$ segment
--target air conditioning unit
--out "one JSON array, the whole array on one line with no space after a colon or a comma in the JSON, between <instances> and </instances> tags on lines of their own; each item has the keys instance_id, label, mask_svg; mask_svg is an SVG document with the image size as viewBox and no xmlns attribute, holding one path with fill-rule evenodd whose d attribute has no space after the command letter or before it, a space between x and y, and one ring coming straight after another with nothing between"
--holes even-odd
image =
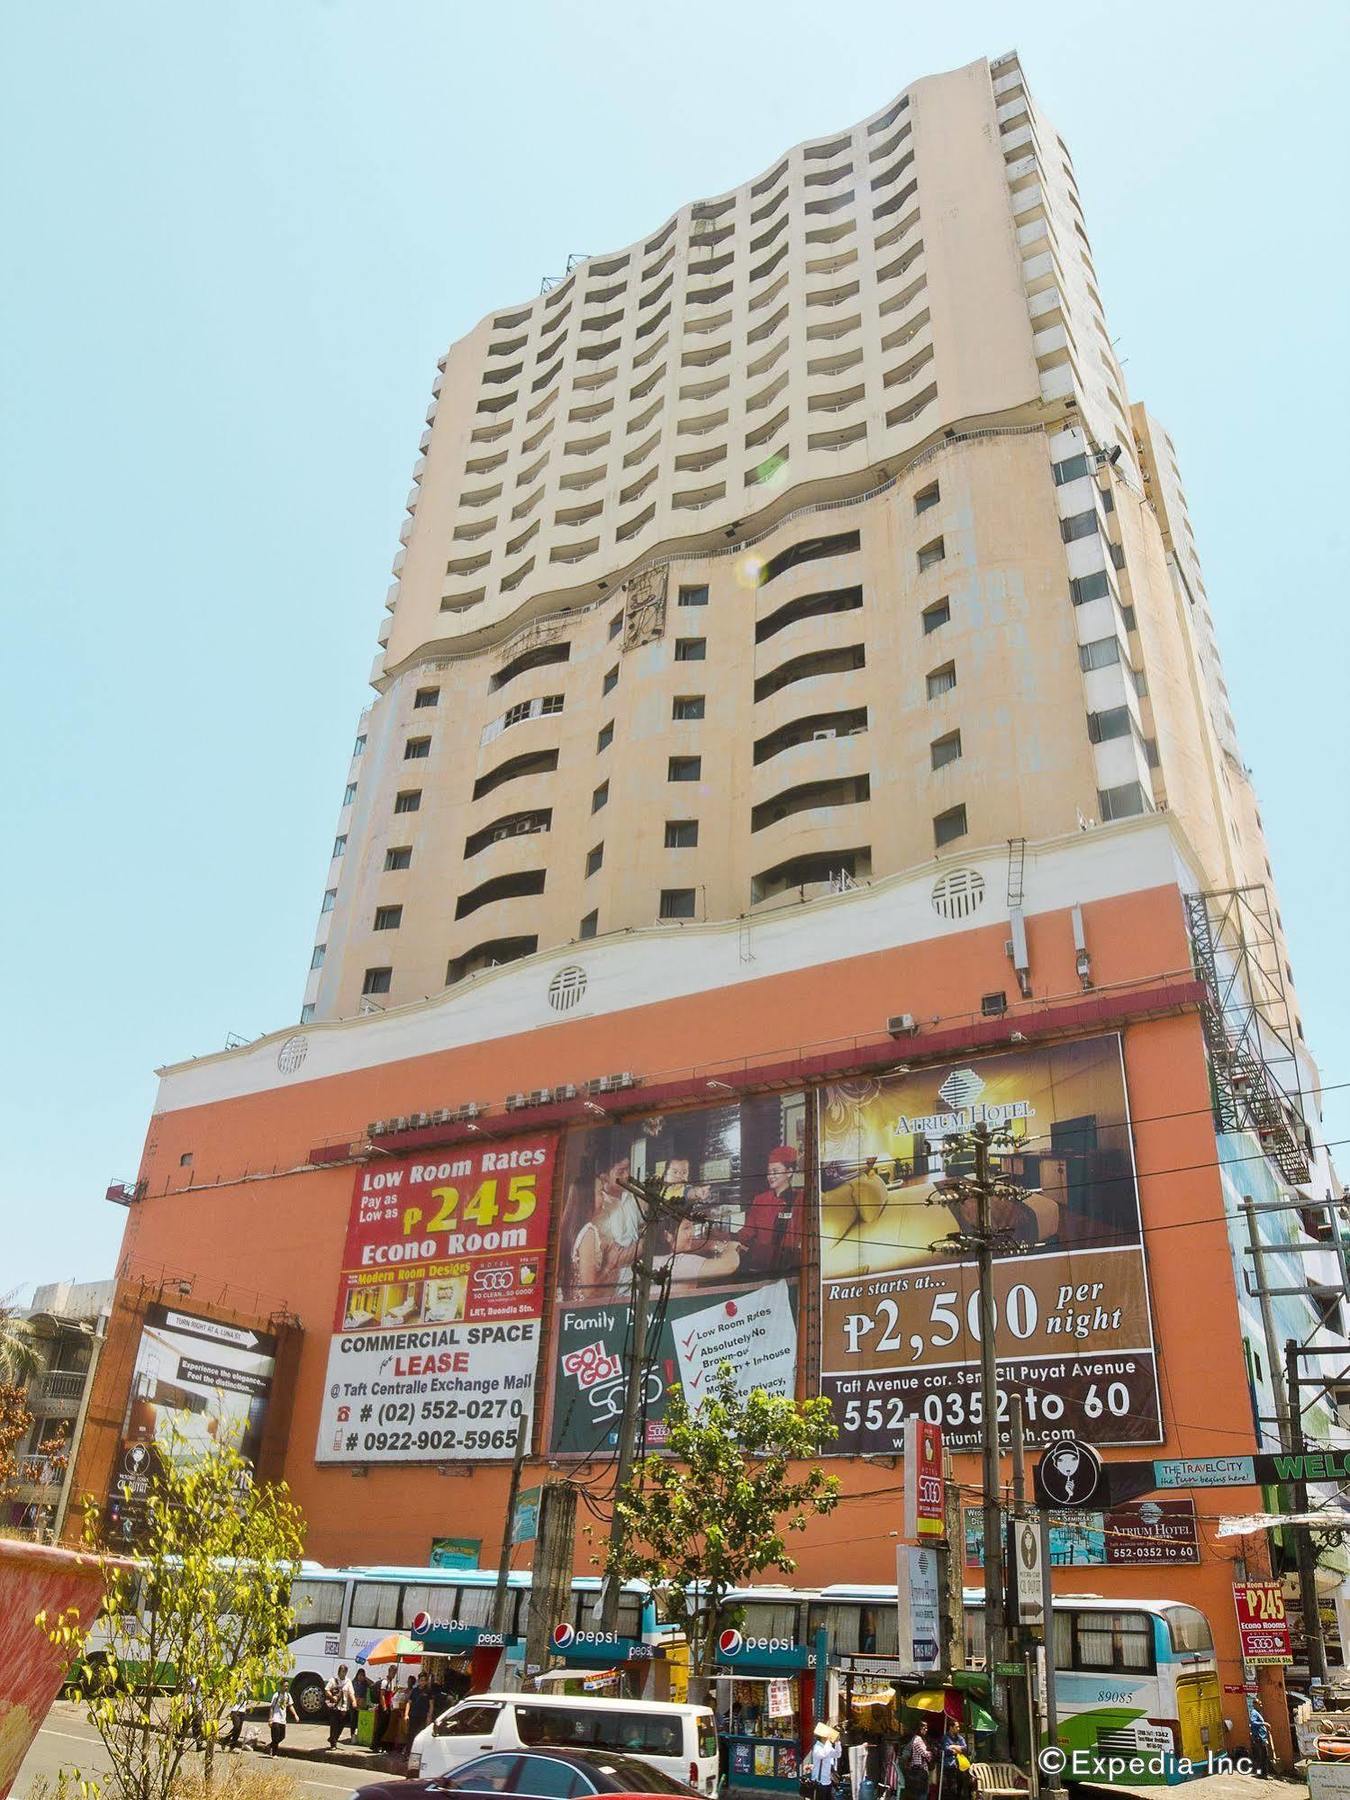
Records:
<instances>
[{"instance_id":1,"label":"air conditioning unit","mask_svg":"<svg viewBox=\"0 0 1350 1800\"><path fill-rule=\"evenodd\" d=\"M827 739L834 739L837 735L836 729L832 728L813 731L812 736L813 741L819 741Z\"/></svg>"},{"instance_id":2,"label":"air conditioning unit","mask_svg":"<svg viewBox=\"0 0 1350 1800\"><path fill-rule=\"evenodd\" d=\"M528 1097L523 1091L506 1096L505 1106L507 1111L514 1111L524 1109L529 1103Z\"/></svg>"},{"instance_id":3,"label":"air conditioning unit","mask_svg":"<svg viewBox=\"0 0 1350 1800\"><path fill-rule=\"evenodd\" d=\"M887 1032L894 1037L915 1035L918 1028L915 1016L909 1013L903 1013L890 1017L887 1022Z\"/></svg>"},{"instance_id":4,"label":"air conditioning unit","mask_svg":"<svg viewBox=\"0 0 1350 1800\"><path fill-rule=\"evenodd\" d=\"M470 1102L456 1108L452 1116L453 1122L466 1122L477 1118L484 1109L479 1103Z\"/></svg>"},{"instance_id":5,"label":"air conditioning unit","mask_svg":"<svg viewBox=\"0 0 1350 1800\"><path fill-rule=\"evenodd\" d=\"M401 1116L393 1119L389 1125L389 1130L396 1133L409 1130L409 1119L405 1116Z\"/></svg>"},{"instance_id":6,"label":"air conditioning unit","mask_svg":"<svg viewBox=\"0 0 1350 1800\"><path fill-rule=\"evenodd\" d=\"M441 1108L432 1112L430 1116L430 1124L437 1126L443 1126L453 1122L454 1114L450 1108Z\"/></svg>"},{"instance_id":7,"label":"air conditioning unit","mask_svg":"<svg viewBox=\"0 0 1350 1800\"><path fill-rule=\"evenodd\" d=\"M388 1122L384 1120L370 1122L366 1129L368 1138L372 1139L385 1135L388 1129Z\"/></svg>"},{"instance_id":8,"label":"air conditioning unit","mask_svg":"<svg viewBox=\"0 0 1350 1800\"><path fill-rule=\"evenodd\" d=\"M429 1126L432 1122L431 1116L426 1113L422 1112L411 1115L409 1123L411 1129L423 1129Z\"/></svg>"},{"instance_id":9,"label":"air conditioning unit","mask_svg":"<svg viewBox=\"0 0 1350 1800\"><path fill-rule=\"evenodd\" d=\"M609 1091L608 1077L601 1077L588 1080L585 1084L585 1092L590 1095L597 1095Z\"/></svg>"},{"instance_id":10,"label":"air conditioning unit","mask_svg":"<svg viewBox=\"0 0 1350 1800\"><path fill-rule=\"evenodd\" d=\"M634 1087L637 1079L632 1072L624 1072L611 1078L613 1085L615 1089Z\"/></svg>"},{"instance_id":11,"label":"air conditioning unit","mask_svg":"<svg viewBox=\"0 0 1350 1800\"><path fill-rule=\"evenodd\" d=\"M530 1105L540 1106L550 1104L553 1099L553 1091L547 1088L532 1091L528 1096Z\"/></svg>"},{"instance_id":12,"label":"air conditioning unit","mask_svg":"<svg viewBox=\"0 0 1350 1800\"><path fill-rule=\"evenodd\" d=\"M554 1097L556 1101L566 1101L575 1099L578 1095L578 1090L575 1084L564 1084L554 1089Z\"/></svg>"}]
</instances>

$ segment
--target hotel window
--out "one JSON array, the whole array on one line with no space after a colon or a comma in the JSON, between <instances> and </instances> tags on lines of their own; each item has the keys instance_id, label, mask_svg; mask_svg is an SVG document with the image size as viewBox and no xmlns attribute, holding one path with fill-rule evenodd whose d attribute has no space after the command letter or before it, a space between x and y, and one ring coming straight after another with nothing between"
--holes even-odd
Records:
<instances>
[{"instance_id":1,"label":"hotel window","mask_svg":"<svg viewBox=\"0 0 1350 1800\"><path fill-rule=\"evenodd\" d=\"M702 720L705 715L705 698L702 694L692 696L678 696L674 699L672 713L673 719L679 721Z\"/></svg>"},{"instance_id":2,"label":"hotel window","mask_svg":"<svg viewBox=\"0 0 1350 1800\"><path fill-rule=\"evenodd\" d=\"M1116 637L1108 637L1080 645L1080 667L1085 672L1117 664L1122 661L1120 644Z\"/></svg>"},{"instance_id":3,"label":"hotel window","mask_svg":"<svg viewBox=\"0 0 1350 1800\"><path fill-rule=\"evenodd\" d=\"M313 1003L307 1003L302 1006L299 1023L303 1025L312 1022L315 1016L316 1008Z\"/></svg>"},{"instance_id":4,"label":"hotel window","mask_svg":"<svg viewBox=\"0 0 1350 1800\"><path fill-rule=\"evenodd\" d=\"M935 482L916 494L914 502L915 515L919 515L936 506L940 500L940 488L939 483Z\"/></svg>"},{"instance_id":5,"label":"hotel window","mask_svg":"<svg viewBox=\"0 0 1350 1800\"><path fill-rule=\"evenodd\" d=\"M363 995L387 994L391 989L392 967L376 967L365 970L362 988Z\"/></svg>"},{"instance_id":6,"label":"hotel window","mask_svg":"<svg viewBox=\"0 0 1350 1800\"><path fill-rule=\"evenodd\" d=\"M678 605L683 606L704 606L708 604L709 594L709 589L707 585L680 586L678 596Z\"/></svg>"},{"instance_id":7,"label":"hotel window","mask_svg":"<svg viewBox=\"0 0 1350 1800\"><path fill-rule=\"evenodd\" d=\"M1133 605L1126 605L1121 607L1121 616L1126 628L1127 632L1137 632L1137 621L1136 610Z\"/></svg>"},{"instance_id":8,"label":"hotel window","mask_svg":"<svg viewBox=\"0 0 1350 1800\"><path fill-rule=\"evenodd\" d=\"M614 731L614 725L612 721L601 728L597 736L597 754L607 749L613 741Z\"/></svg>"},{"instance_id":9,"label":"hotel window","mask_svg":"<svg viewBox=\"0 0 1350 1800\"><path fill-rule=\"evenodd\" d=\"M697 846L698 842L699 828L697 820L672 820L665 823L664 843L666 848L684 848Z\"/></svg>"},{"instance_id":10,"label":"hotel window","mask_svg":"<svg viewBox=\"0 0 1350 1800\"><path fill-rule=\"evenodd\" d=\"M956 682L956 671L954 661L928 672L926 679L927 698L931 700L939 697L954 689Z\"/></svg>"},{"instance_id":11,"label":"hotel window","mask_svg":"<svg viewBox=\"0 0 1350 1800\"><path fill-rule=\"evenodd\" d=\"M375 911L374 928L377 931L391 930L400 928L403 908L401 904L379 906Z\"/></svg>"},{"instance_id":12,"label":"hotel window","mask_svg":"<svg viewBox=\"0 0 1350 1800\"><path fill-rule=\"evenodd\" d=\"M411 866L412 855L411 845L387 848L384 866L386 872L404 870Z\"/></svg>"},{"instance_id":13,"label":"hotel window","mask_svg":"<svg viewBox=\"0 0 1350 1800\"><path fill-rule=\"evenodd\" d=\"M695 890L691 888L661 890L659 915L662 920L674 920L691 919L695 918Z\"/></svg>"},{"instance_id":14,"label":"hotel window","mask_svg":"<svg viewBox=\"0 0 1350 1800\"><path fill-rule=\"evenodd\" d=\"M1102 820L1107 821L1140 815L1149 809L1140 782L1130 782L1098 792L1098 806Z\"/></svg>"},{"instance_id":15,"label":"hotel window","mask_svg":"<svg viewBox=\"0 0 1350 1800\"><path fill-rule=\"evenodd\" d=\"M355 740L352 755L355 757L362 755L365 750L367 742L367 736L361 733Z\"/></svg>"},{"instance_id":16,"label":"hotel window","mask_svg":"<svg viewBox=\"0 0 1350 1800\"><path fill-rule=\"evenodd\" d=\"M917 553L918 568L921 573L945 559L945 545L942 537L938 537L919 549Z\"/></svg>"},{"instance_id":17,"label":"hotel window","mask_svg":"<svg viewBox=\"0 0 1350 1800\"><path fill-rule=\"evenodd\" d=\"M924 634L927 635L949 622L951 616L949 599L945 597L923 610L921 616Z\"/></svg>"},{"instance_id":18,"label":"hotel window","mask_svg":"<svg viewBox=\"0 0 1350 1800\"><path fill-rule=\"evenodd\" d=\"M407 739L404 755L405 760L415 760L429 758L431 741L429 737Z\"/></svg>"},{"instance_id":19,"label":"hotel window","mask_svg":"<svg viewBox=\"0 0 1350 1800\"><path fill-rule=\"evenodd\" d=\"M1117 570L1123 569L1125 562L1125 552L1122 544L1108 540L1108 549L1112 565Z\"/></svg>"},{"instance_id":20,"label":"hotel window","mask_svg":"<svg viewBox=\"0 0 1350 1800\"><path fill-rule=\"evenodd\" d=\"M1107 596L1112 592L1106 570L1099 570L1079 578L1071 579L1070 585L1072 602L1076 605Z\"/></svg>"},{"instance_id":21,"label":"hotel window","mask_svg":"<svg viewBox=\"0 0 1350 1800\"><path fill-rule=\"evenodd\" d=\"M939 848L967 834L967 819L965 805L959 805L936 816L933 821L935 846Z\"/></svg>"},{"instance_id":22,"label":"hotel window","mask_svg":"<svg viewBox=\"0 0 1350 1800\"><path fill-rule=\"evenodd\" d=\"M337 889L325 890L321 907L321 913L328 913L333 911L336 901Z\"/></svg>"},{"instance_id":23,"label":"hotel window","mask_svg":"<svg viewBox=\"0 0 1350 1800\"><path fill-rule=\"evenodd\" d=\"M1088 510L1061 520L1061 535L1064 542L1069 543L1092 535L1098 530L1098 517L1095 510Z\"/></svg>"},{"instance_id":24,"label":"hotel window","mask_svg":"<svg viewBox=\"0 0 1350 1800\"><path fill-rule=\"evenodd\" d=\"M336 837L334 843L332 858L336 859L344 855L347 845L347 836L343 834Z\"/></svg>"},{"instance_id":25,"label":"hotel window","mask_svg":"<svg viewBox=\"0 0 1350 1800\"><path fill-rule=\"evenodd\" d=\"M701 758L697 756L675 756L668 759L668 781L698 781L701 776Z\"/></svg>"},{"instance_id":26,"label":"hotel window","mask_svg":"<svg viewBox=\"0 0 1350 1800\"><path fill-rule=\"evenodd\" d=\"M617 685L619 677L619 670L618 665L614 665L604 674L602 685L602 695L608 695Z\"/></svg>"},{"instance_id":27,"label":"hotel window","mask_svg":"<svg viewBox=\"0 0 1350 1800\"><path fill-rule=\"evenodd\" d=\"M607 803L609 795L609 783L607 779L593 790L591 810L593 814L602 809Z\"/></svg>"},{"instance_id":28,"label":"hotel window","mask_svg":"<svg viewBox=\"0 0 1350 1800\"><path fill-rule=\"evenodd\" d=\"M933 741L930 745L931 768L937 770L959 759L962 755L961 732L957 730Z\"/></svg>"},{"instance_id":29,"label":"hotel window","mask_svg":"<svg viewBox=\"0 0 1350 1800\"><path fill-rule=\"evenodd\" d=\"M325 955L325 945L319 945L314 947L311 960L311 970L318 970L323 966Z\"/></svg>"},{"instance_id":30,"label":"hotel window","mask_svg":"<svg viewBox=\"0 0 1350 1800\"><path fill-rule=\"evenodd\" d=\"M585 940L595 938L598 932L598 910L593 910L580 920L578 934L580 939Z\"/></svg>"},{"instance_id":31,"label":"hotel window","mask_svg":"<svg viewBox=\"0 0 1350 1800\"><path fill-rule=\"evenodd\" d=\"M422 790L407 790L397 793L393 810L395 814L403 814L417 812L420 808Z\"/></svg>"},{"instance_id":32,"label":"hotel window","mask_svg":"<svg viewBox=\"0 0 1350 1800\"><path fill-rule=\"evenodd\" d=\"M417 690L414 703L415 709L434 707L438 704L441 689L437 686Z\"/></svg>"},{"instance_id":33,"label":"hotel window","mask_svg":"<svg viewBox=\"0 0 1350 1800\"><path fill-rule=\"evenodd\" d=\"M622 610L610 620L608 630L608 637L611 641L618 637L623 628L624 614Z\"/></svg>"},{"instance_id":34,"label":"hotel window","mask_svg":"<svg viewBox=\"0 0 1350 1800\"><path fill-rule=\"evenodd\" d=\"M355 800L357 792L357 783L348 783L345 789L342 805L344 808L353 804Z\"/></svg>"},{"instance_id":35,"label":"hotel window","mask_svg":"<svg viewBox=\"0 0 1350 1800\"><path fill-rule=\"evenodd\" d=\"M1089 737L1094 744L1129 735L1133 726L1128 706L1121 706L1088 714Z\"/></svg>"},{"instance_id":36,"label":"hotel window","mask_svg":"<svg viewBox=\"0 0 1350 1800\"><path fill-rule=\"evenodd\" d=\"M1061 485L1088 474L1090 466L1088 455L1081 453L1052 465L1053 476L1056 485Z\"/></svg>"},{"instance_id":37,"label":"hotel window","mask_svg":"<svg viewBox=\"0 0 1350 1800\"><path fill-rule=\"evenodd\" d=\"M675 643L675 660L681 662L706 660L706 638L678 638Z\"/></svg>"},{"instance_id":38,"label":"hotel window","mask_svg":"<svg viewBox=\"0 0 1350 1800\"><path fill-rule=\"evenodd\" d=\"M603 842L593 847L587 854L585 865L585 873L588 878L594 874L603 866L604 848Z\"/></svg>"}]
</instances>

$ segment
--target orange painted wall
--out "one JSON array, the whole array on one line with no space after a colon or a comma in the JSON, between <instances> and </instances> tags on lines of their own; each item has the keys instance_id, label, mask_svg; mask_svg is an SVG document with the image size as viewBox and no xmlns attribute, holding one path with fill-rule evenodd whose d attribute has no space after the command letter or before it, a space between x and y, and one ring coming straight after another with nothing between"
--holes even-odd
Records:
<instances>
[{"instance_id":1,"label":"orange painted wall","mask_svg":"<svg viewBox=\"0 0 1350 1800\"><path fill-rule=\"evenodd\" d=\"M495 1562L508 1474L504 1466L483 1466L444 1473L425 1467L318 1468L311 1458L354 1171L350 1166L288 1173L316 1143L358 1136L366 1119L434 1107L457 1095L497 1096L624 1066L646 1077L739 1060L774 1062L796 1047L832 1039L877 1042L887 1014L903 1008L923 1019L969 1019L983 991L1013 987L1003 942L1006 926L996 926L599 1019L580 1019L515 1038L155 1117L140 1172L149 1191L128 1213L122 1270L124 1288L190 1282L192 1307L255 1321L284 1308L305 1327L283 1470L310 1522L309 1554L328 1562L426 1562L433 1535L481 1536L485 1565ZM1123 1034L1160 1365L1167 1454L1208 1455L1254 1448L1199 1020L1186 1013L1131 1022ZM795 1543L802 1581L890 1580L900 1511L899 1467L840 1461L844 1503ZM1096 984L1104 990L1190 969L1179 894L1167 887L1086 907ZM1230 1588L1235 1543L1215 1541L1209 1525L1200 1567L1072 1569L1056 1572L1057 1588L1185 1599L1209 1614L1225 1660L1224 1681L1240 1681ZM105 1354L76 1480L82 1488L105 1492L135 1347L128 1329ZM1038 997L1081 994L1067 912L1029 921ZM1225 1512L1259 1507L1257 1492L1223 1490ZM975 1457L958 1459L958 1477L972 1484L979 1478ZM526 1481L545 1477L546 1463L532 1458ZM909 1061L923 1056L922 1033L904 1052ZM588 1546L578 1542L578 1570L587 1568ZM1220 1510L1200 1495L1202 1514Z\"/></svg>"}]
</instances>

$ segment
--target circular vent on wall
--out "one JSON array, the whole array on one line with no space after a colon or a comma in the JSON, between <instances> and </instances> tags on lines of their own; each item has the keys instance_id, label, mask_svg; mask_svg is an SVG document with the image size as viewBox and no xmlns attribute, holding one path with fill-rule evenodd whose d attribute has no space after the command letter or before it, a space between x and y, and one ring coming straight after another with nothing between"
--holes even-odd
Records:
<instances>
[{"instance_id":1,"label":"circular vent on wall","mask_svg":"<svg viewBox=\"0 0 1350 1800\"><path fill-rule=\"evenodd\" d=\"M306 1060L308 1045L306 1038L299 1036L293 1036L284 1041L277 1054L277 1068L284 1075L289 1075L297 1071Z\"/></svg>"},{"instance_id":2,"label":"circular vent on wall","mask_svg":"<svg viewBox=\"0 0 1350 1800\"><path fill-rule=\"evenodd\" d=\"M968 918L983 905L986 885L983 876L975 869L959 868L950 871L941 876L933 886L931 898L934 909L945 920L954 921Z\"/></svg>"},{"instance_id":3,"label":"circular vent on wall","mask_svg":"<svg viewBox=\"0 0 1350 1800\"><path fill-rule=\"evenodd\" d=\"M561 1013L571 1010L581 1001L586 990L587 978L585 970L577 965L569 965L558 971L549 982L547 993L548 1003L552 1010Z\"/></svg>"}]
</instances>

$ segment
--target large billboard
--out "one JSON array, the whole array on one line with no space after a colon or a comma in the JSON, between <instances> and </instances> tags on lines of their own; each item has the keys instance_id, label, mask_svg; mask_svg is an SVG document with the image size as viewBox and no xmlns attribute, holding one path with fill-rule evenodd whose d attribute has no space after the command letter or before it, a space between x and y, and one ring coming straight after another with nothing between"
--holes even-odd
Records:
<instances>
[{"instance_id":1,"label":"large billboard","mask_svg":"<svg viewBox=\"0 0 1350 1800\"><path fill-rule=\"evenodd\" d=\"M550 1133L501 1142L466 1145L362 1168L355 1181L338 1292L316 1453L318 1463L484 1460L512 1457L521 1418L532 1422L543 1307L555 1145Z\"/></svg>"},{"instance_id":2,"label":"large billboard","mask_svg":"<svg viewBox=\"0 0 1350 1800\"><path fill-rule=\"evenodd\" d=\"M642 1230L641 1208L625 1184L657 1176L666 1192L642 1402L647 1445L663 1443L668 1390L677 1383L695 1401L723 1362L731 1363L745 1392L755 1385L783 1395L796 1392L798 1281L808 1218L805 1184L806 1096L796 1092L757 1096L693 1110L606 1125L569 1134L556 1270L558 1293L551 1447L556 1454L605 1455L614 1449L623 1402L625 1354L630 1340L632 1272Z\"/></svg>"},{"instance_id":3,"label":"large billboard","mask_svg":"<svg viewBox=\"0 0 1350 1800\"><path fill-rule=\"evenodd\" d=\"M276 1339L268 1333L157 1304L147 1309L137 1350L118 1459L110 1486L108 1506L110 1533L128 1543L136 1539L151 1481L163 1463L189 1468L219 1449L233 1449L253 1465L259 1452L275 1366Z\"/></svg>"},{"instance_id":4,"label":"large billboard","mask_svg":"<svg viewBox=\"0 0 1350 1800\"><path fill-rule=\"evenodd\" d=\"M835 1083L818 1093L821 1260L821 1389L833 1402L841 1433L833 1448L839 1454L900 1453L905 1416L914 1413L942 1427L949 1448L974 1449L982 1443L977 1278L973 1257L931 1249L937 1241L975 1227L972 1204L942 1191L944 1138L983 1122L1012 1131L1015 1147L1000 1158L999 1171L1022 1192L995 1202L993 1222L1009 1249L995 1261L1000 1422L1006 1433L1010 1394L1022 1394L1028 1441L1034 1445L1068 1434L1102 1444L1161 1442L1156 1365L1120 1041L1112 1035Z\"/></svg>"}]
</instances>

